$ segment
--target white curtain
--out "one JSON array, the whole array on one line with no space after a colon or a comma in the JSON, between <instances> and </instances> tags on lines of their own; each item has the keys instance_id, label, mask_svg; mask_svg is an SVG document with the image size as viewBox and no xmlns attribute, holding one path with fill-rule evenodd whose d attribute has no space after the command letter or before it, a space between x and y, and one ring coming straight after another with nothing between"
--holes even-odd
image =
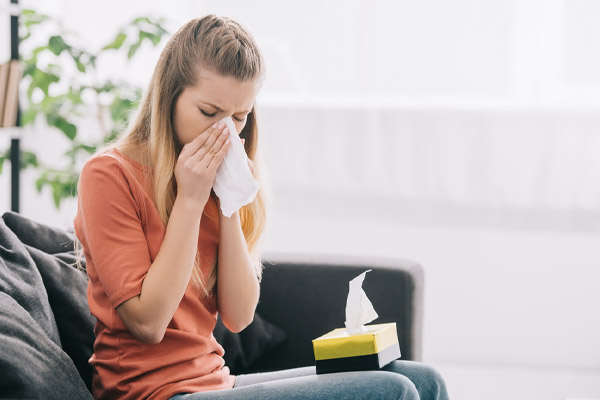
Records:
<instances>
[{"instance_id":1,"label":"white curtain","mask_svg":"<svg viewBox=\"0 0 600 400\"><path fill-rule=\"evenodd\" d=\"M503 226L512 218L518 218L520 226L583 230L600 229L600 113L590 113L543 110L472 110L407 107L350 105L346 102L327 105L269 103L259 108L267 164L275 194L293 190L300 196L313 197L312 191L332 195L332 203L322 209L337 207L341 204L351 207L352 201L360 202L366 197L380 200L381 216L390 215L398 204L403 204L404 214L430 207L429 218L438 218L451 212L451 218L479 219L481 223Z\"/></svg>"}]
</instances>

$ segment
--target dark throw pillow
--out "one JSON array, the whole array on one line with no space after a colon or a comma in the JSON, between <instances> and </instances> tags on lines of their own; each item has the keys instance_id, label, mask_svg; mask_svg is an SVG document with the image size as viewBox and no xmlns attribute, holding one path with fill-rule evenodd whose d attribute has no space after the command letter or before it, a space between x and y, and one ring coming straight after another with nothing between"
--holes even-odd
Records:
<instances>
[{"instance_id":1,"label":"dark throw pillow","mask_svg":"<svg viewBox=\"0 0 600 400\"><path fill-rule=\"evenodd\" d=\"M88 362L93 352L95 318L90 314L86 296L87 284L87 278L86 273L76 267L76 256L74 250L74 243L75 237L64 230L48 226L31 220L21 215L11 212L6 212L2 217L7 225L17 236L19 240L25 244L24 248L35 264L41 276L49 304L52 310L63 350L72 360L86 386L91 390L92 368ZM86 260L81 260L84 267Z\"/></svg>"},{"instance_id":2,"label":"dark throw pillow","mask_svg":"<svg viewBox=\"0 0 600 400\"><path fill-rule=\"evenodd\" d=\"M76 239L75 235L59 228L49 226L32 220L17 213L10 211L3 214L2 217L6 225L15 233L22 243L36 248L46 253L51 254L69 252L74 250L74 242Z\"/></svg>"},{"instance_id":3,"label":"dark throw pillow","mask_svg":"<svg viewBox=\"0 0 600 400\"><path fill-rule=\"evenodd\" d=\"M84 272L74 267L76 260L75 254L66 253L50 255L30 246L25 246L40 271L47 292L50 305L54 314L63 350L70 356L87 387L91 390L92 374L92 367L87 363L93 352L95 319L90 313L86 297L87 283L87 276Z\"/></svg>"},{"instance_id":4,"label":"dark throw pillow","mask_svg":"<svg viewBox=\"0 0 600 400\"><path fill-rule=\"evenodd\" d=\"M79 376L70 358L63 352L59 346L50 339L26 310L14 299L6 293L0 291L0 372L0 392L3 398L70 399L92 399L91 395Z\"/></svg>"},{"instance_id":5,"label":"dark throw pillow","mask_svg":"<svg viewBox=\"0 0 600 400\"><path fill-rule=\"evenodd\" d=\"M225 350L224 358L226 364L234 375L243 373L256 372L252 369L252 365L264 355L274 350L284 341L286 336L284 332L279 328L255 314L253 322L245 329L239 333L233 333L225 327L220 317L218 319L213 334L218 343L222 345Z\"/></svg>"},{"instance_id":6,"label":"dark throw pillow","mask_svg":"<svg viewBox=\"0 0 600 400\"><path fill-rule=\"evenodd\" d=\"M9 295L36 321L43 332L55 343L60 346L61 344L57 327L54 317L40 273L24 246L19 239L4 222L0 219L0 291Z\"/></svg>"}]
</instances>

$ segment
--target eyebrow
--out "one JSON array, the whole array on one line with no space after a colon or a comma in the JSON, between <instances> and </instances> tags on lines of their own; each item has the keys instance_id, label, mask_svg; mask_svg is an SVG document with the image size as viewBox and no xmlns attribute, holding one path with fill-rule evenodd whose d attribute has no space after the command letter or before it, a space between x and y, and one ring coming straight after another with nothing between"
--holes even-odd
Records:
<instances>
[{"instance_id":1,"label":"eyebrow","mask_svg":"<svg viewBox=\"0 0 600 400\"><path fill-rule=\"evenodd\" d=\"M216 105L204 101L200 101L202 104L207 105L211 107L212 107L218 111L223 111L221 108ZM249 114L252 110L253 109L251 109L247 110L241 111L241 113Z\"/></svg>"}]
</instances>

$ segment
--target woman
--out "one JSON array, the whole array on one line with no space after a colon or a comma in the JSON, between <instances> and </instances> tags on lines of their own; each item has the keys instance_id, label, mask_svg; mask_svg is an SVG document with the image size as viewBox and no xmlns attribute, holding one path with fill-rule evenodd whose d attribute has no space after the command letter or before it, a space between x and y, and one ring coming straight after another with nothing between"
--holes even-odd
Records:
<instances>
[{"instance_id":1,"label":"woman","mask_svg":"<svg viewBox=\"0 0 600 400\"><path fill-rule=\"evenodd\" d=\"M231 376L222 358L224 351L212 334L218 312L227 328L234 332L242 331L252 320L258 300L261 268L259 247L265 220L264 192L260 189L255 200L227 218L219 211L219 200L212 190L215 175L231 144L228 131L220 120L228 115L233 119L250 160L256 159L259 144L254 103L265 72L261 55L251 36L238 23L226 18L207 16L189 22L172 37L160 57L148 89L134 121L121 139L89 160L82 169L79 184L79 205L74 225L86 257L89 280L88 299L91 312L96 317L94 353L90 360L93 370L93 396L99 399L240 398L343 398L447 398L443 380L435 371L421 364L396 361L381 371L319 375L311 367L271 373ZM249 165L256 179L260 180L260 169L249 160Z\"/></svg>"}]
</instances>

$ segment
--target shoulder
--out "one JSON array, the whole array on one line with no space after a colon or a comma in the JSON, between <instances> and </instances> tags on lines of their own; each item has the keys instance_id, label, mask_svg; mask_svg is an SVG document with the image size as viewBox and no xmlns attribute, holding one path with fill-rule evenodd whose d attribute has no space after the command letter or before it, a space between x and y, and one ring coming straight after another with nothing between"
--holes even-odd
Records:
<instances>
[{"instance_id":1,"label":"shoulder","mask_svg":"<svg viewBox=\"0 0 600 400\"><path fill-rule=\"evenodd\" d=\"M121 158L118 153L111 149L96 154L86 161L81 170L79 177L78 188L79 192L84 192L90 190L95 192L102 191L112 192L116 190L121 191L124 189L130 191L130 187L135 179L131 170L126 161Z\"/></svg>"},{"instance_id":2,"label":"shoulder","mask_svg":"<svg viewBox=\"0 0 600 400\"><path fill-rule=\"evenodd\" d=\"M80 180L109 179L114 179L120 181L129 181L134 172L132 167L113 149L109 149L96 154L86 161L81 170L80 175Z\"/></svg>"},{"instance_id":3,"label":"shoulder","mask_svg":"<svg viewBox=\"0 0 600 400\"><path fill-rule=\"evenodd\" d=\"M96 154L86 161L81 170L82 174L89 171L107 170L111 170L115 171L123 168L122 164L122 160L120 160L118 154L113 150L108 149Z\"/></svg>"},{"instance_id":4,"label":"shoulder","mask_svg":"<svg viewBox=\"0 0 600 400\"><path fill-rule=\"evenodd\" d=\"M107 212L112 213L119 212L139 216L139 210L143 200L139 200L143 191L139 186L134 173L123 159L115 151L108 150L96 154L86 161L81 170L78 182L78 199L80 208L87 213L95 213L105 216Z\"/></svg>"}]
</instances>

